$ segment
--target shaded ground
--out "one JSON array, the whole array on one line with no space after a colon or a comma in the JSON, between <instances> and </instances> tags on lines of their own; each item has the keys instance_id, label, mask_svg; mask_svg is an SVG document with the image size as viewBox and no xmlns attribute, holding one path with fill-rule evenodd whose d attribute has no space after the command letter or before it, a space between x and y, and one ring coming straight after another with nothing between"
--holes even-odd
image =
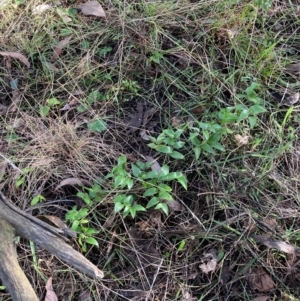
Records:
<instances>
[{"instance_id":1,"label":"shaded ground","mask_svg":"<svg viewBox=\"0 0 300 301\"><path fill-rule=\"evenodd\" d=\"M23 174L5 161L0 163L1 191L21 208L35 215L54 215L64 220L66 214L75 204L79 209L87 206L76 194L84 189L68 179L78 178L87 188L97 182L106 192L100 201L89 208L89 225L100 232L94 236L100 247L89 247L85 256L107 274L102 282L93 281L68 267L45 251L22 240L18 244L20 263L38 295L44 298L46 281L52 274L54 290L61 300L296 300L300 297L298 256L299 224L299 143L298 138L299 122L297 100L299 70L299 5L295 0L285 4L275 0L265 11L252 0L241 4L236 1L152 1L111 1L101 2L107 18L84 15L75 9L80 2L66 1L59 3L46 2L52 6L39 15L33 11L41 2L8 3L0 12L1 50L22 53L30 63L29 68L18 59L0 55L0 153L22 170ZM160 165L169 164L171 171L182 171L187 178L188 190L173 182L173 194L175 208L171 206L169 216L158 210L151 209L138 213L135 219L114 213L114 195L131 191L113 189L105 177L112 169L121 155L127 156L127 170L136 161L145 161L145 155L155 158ZM207 124L220 124L226 131L219 141L225 150L203 151L197 159L189 139L192 126L200 128L199 122ZM157 137L165 128L180 128L182 123L185 130L181 138L186 143L182 151L185 160L177 160L148 147L147 135ZM97 131L90 127L90 121L105 121L105 128ZM31 208L30 201L40 194L46 199ZM145 206L147 202L142 191L137 191L138 203ZM265 110L254 113L249 111L254 102ZM55 47L65 40L58 57L53 56ZM60 102L50 106L49 99L55 99ZM205 141L205 134L201 129L199 139ZM227 122L221 113L226 114L233 119ZM0 298L10 300L4 290ZM74 248L80 250L80 245L74 240Z\"/></svg>"}]
</instances>

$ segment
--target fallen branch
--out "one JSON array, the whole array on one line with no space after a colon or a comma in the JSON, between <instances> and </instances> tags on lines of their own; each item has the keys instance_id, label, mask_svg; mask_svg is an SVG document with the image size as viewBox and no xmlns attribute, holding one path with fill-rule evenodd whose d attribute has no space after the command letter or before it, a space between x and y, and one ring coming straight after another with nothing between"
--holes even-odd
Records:
<instances>
[{"instance_id":1,"label":"fallen branch","mask_svg":"<svg viewBox=\"0 0 300 301\"><path fill-rule=\"evenodd\" d=\"M10 224L2 229L1 230L3 237L10 237L12 236L10 228L13 228L17 234L32 241L41 247L44 248L56 256L69 265L72 266L81 272L93 278L103 278L104 276L103 272L94 265L81 254L68 245L64 240L68 240L65 236L67 233L60 229L55 228L32 216L22 211L14 205L0 192L0 219L5 225ZM10 276L14 278L21 276L19 279L10 279L6 281L4 277L0 274L3 281L12 295L14 301L33 300L38 300L36 299L24 299L16 297L22 293L17 291L16 295L13 295L14 290L20 290L15 284L19 282L23 282L25 276L21 270L22 273ZM9 265L7 258L4 253L8 251L5 249L0 255L0 269L7 269L6 265ZM6 240L10 245L11 238L8 239L2 238ZM6 248L12 248L9 244Z\"/></svg>"}]
</instances>

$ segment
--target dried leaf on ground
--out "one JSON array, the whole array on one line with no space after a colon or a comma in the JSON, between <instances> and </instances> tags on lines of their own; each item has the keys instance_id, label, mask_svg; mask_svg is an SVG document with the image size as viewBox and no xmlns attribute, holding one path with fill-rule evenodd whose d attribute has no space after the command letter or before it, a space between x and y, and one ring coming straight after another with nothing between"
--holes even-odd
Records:
<instances>
[{"instance_id":1,"label":"dried leaf on ground","mask_svg":"<svg viewBox=\"0 0 300 301\"><path fill-rule=\"evenodd\" d=\"M140 101L138 104L137 102L137 108L136 106L137 111L138 112L134 113L128 125L129 129L127 131L128 135L129 133L133 133L139 129L142 123L143 113L143 105Z\"/></svg>"},{"instance_id":2,"label":"dried leaf on ground","mask_svg":"<svg viewBox=\"0 0 300 301\"><path fill-rule=\"evenodd\" d=\"M269 298L269 296L259 296L255 298L254 297L253 301L267 301Z\"/></svg>"},{"instance_id":3,"label":"dried leaf on ground","mask_svg":"<svg viewBox=\"0 0 300 301\"><path fill-rule=\"evenodd\" d=\"M155 107L153 107L147 110L146 111L144 114L142 122L142 125L145 126L150 120L152 116L156 113L158 109Z\"/></svg>"},{"instance_id":4,"label":"dried leaf on ground","mask_svg":"<svg viewBox=\"0 0 300 301\"><path fill-rule=\"evenodd\" d=\"M296 93L291 95L287 97L285 97L281 103L281 105L290 106L291 106L295 104L299 101L300 93L298 92Z\"/></svg>"},{"instance_id":5,"label":"dried leaf on ground","mask_svg":"<svg viewBox=\"0 0 300 301\"><path fill-rule=\"evenodd\" d=\"M52 6L48 4L40 4L42 5L38 5L32 9L33 16L34 15L36 15L41 14L47 10L51 8L52 8Z\"/></svg>"},{"instance_id":6,"label":"dried leaf on ground","mask_svg":"<svg viewBox=\"0 0 300 301\"><path fill-rule=\"evenodd\" d=\"M271 290L275 287L275 285L272 279L263 268L259 267L249 276L249 282L252 288L257 290L261 292L267 292Z\"/></svg>"},{"instance_id":7,"label":"dried leaf on ground","mask_svg":"<svg viewBox=\"0 0 300 301\"><path fill-rule=\"evenodd\" d=\"M254 239L257 242L266 246L270 248L273 248L288 254L292 254L298 252L299 252L300 249L299 249L288 243L282 241L274 240L267 236L261 235L251 235L250 237Z\"/></svg>"},{"instance_id":8,"label":"dried leaf on ground","mask_svg":"<svg viewBox=\"0 0 300 301\"><path fill-rule=\"evenodd\" d=\"M234 136L235 139L239 147L240 146L247 145L249 142L249 136L245 135L247 136L242 136L238 134Z\"/></svg>"},{"instance_id":9,"label":"dried leaf on ground","mask_svg":"<svg viewBox=\"0 0 300 301\"><path fill-rule=\"evenodd\" d=\"M202 262L203 263L199 266L202 271L202 272L206 273L206 274L215 270L217 266L217 259L216 250L212 249L205 253L203 253L201 260Z\"/></svg>"},{"instance_id":10,"label":"dried leaf on ground","mask_svg":"<svg viewBox=\"0 0 300 301\"><path fill-rule=\"evenodd\" d=\"M0 52L0 55L14 58L19 60L29 68L30 68L30 64L27 58L23 55L19 53L15 52Z\"/></svg>"},{"instance_id":11,"label":"dried leaf on ground","mask_svg":"<svg viewBox=\"0 0 300 301\"><path fill-rule=\"evenodd\" d=\"M45 301L58 301L58 298L56 294L53 289L52 282L52 277L50 277L47 282L45 288L46 288L46 292Z\"/></svg>"},{"instance_id":12,"label":"dried leaf on ground","mask_svg":"<svg viewBox=\"0 0 300 301\"><path fill-rule=\"evenodd\" d=\"M81 10L81 12L85 15L91 15L105 18L106 16L105 12L102 7L98 1L89 1L85 3L78 6L77 8Z\"/></svg>"},{"instance_id":13,"label":"dried leaf on ground","mask_svg":"<svg viewBox=\"0 0 300 301\"><path fill-rule=\"evenodd\" d=\"M73 36L73 35L70 36L62 40L55 46L54 51L52 58L54 60L58 60L60 55L61 55L62 51L62 50L65 46L69 44L70 41Z\"/></svg>"},{"instance_id":14,"label":"dried leaf on ground","mask_svg":"<svg viewBox=\"0 0 300 301\"><path fill-rule=\"evenodd\" d=\"M176 128L180 128L183 124L184 123L181 117L179 116L173 116L171 119L171 125Z\"/></svg>"},{"instance_id":15,"label":"dried leaf on ground","mask_svg":"<svg viewBox=\"0 0 300 301\"><path fill-rule=\"evenodd\" d=\"M140 135L143 140L149 141L150 139L147 134L145 129L143 129L140 131Z\"/></svg>"},{"instance_id":16,"label":"dried leaf on ground","mask_svg":"<svg viewBox=\"0 0 300 301\"><path fill-rule=\"evenodd\" d=\"M157 160L150 156L145 156L145 158L147 162L151 162L152 163L151 168L154 171L160 171L161 167L159 163L158 164Z\"/></svg>"},{"instance_id":17,"label":"dried leaf on ground","mask_svg":"<svg viewBox=\"0 0 300 301\"><path fill-rule=\"evenodd\" d=\"M295 64L291 64L287 66L286 67L284 70L285 72L295 74L299 74L300 72L300 63L293 63Z\"/></svg>"},{"instance_id":18,"label":"dried leaf on ground","mask_svg":"<svg viewBox=\"0 0 300 301\"><path fill-rule=\"evenodd\" d=\"M82 181L78 178L69 178L62 180L59 184L55 189L55 191L56 191L62 187L68 185L73 186L77 185L84 186Z\"/></svg>"},{"instance_id":19,"label":"dried leaf on ground","mask_svg":"<svg viewBox=\"0 0 300 301\"><path fill-rule=\"evenodd\" d=\"M167 204L170 209L174 211L182 212L185 211L185 207L178 201L174 200L170 201L168 201Z\"/></svg>"}]
</instances>

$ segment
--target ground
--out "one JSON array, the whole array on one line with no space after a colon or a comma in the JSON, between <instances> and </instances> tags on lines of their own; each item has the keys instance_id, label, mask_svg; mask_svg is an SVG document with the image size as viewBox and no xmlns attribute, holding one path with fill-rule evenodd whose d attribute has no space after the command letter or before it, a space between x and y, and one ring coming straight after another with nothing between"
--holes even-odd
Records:
<instances>
[{"instance_id":1,"label":"ground","mask_svg":"<svg viewBox=\"0 0 300 301\"><path fill-rule=\"evenodd\" d=\"M49 215L63 221L78 232L78 239L70 243L106 273L103 281L93 280L72 269L40 247L23 239L17 242L20 263L40 299L45 300L47 279L53 276L53 289L59 300L256 300L299 300L299 197L299 92L299 3L295 1L260 0L188 1L108 0L90 3L86 1L46 1L2 0L0 4L0 155L0 190L23 210L46 220ZM0 300L12 300L2 286Z\"/></svg>"}]
</instances>

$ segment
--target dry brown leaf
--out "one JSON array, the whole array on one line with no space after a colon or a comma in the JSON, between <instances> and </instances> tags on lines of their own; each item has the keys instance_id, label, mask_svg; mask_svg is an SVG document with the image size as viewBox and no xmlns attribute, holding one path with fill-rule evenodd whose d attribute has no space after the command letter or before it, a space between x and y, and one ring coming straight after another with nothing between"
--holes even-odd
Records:
<instances>
[{"instance_id":1,"label":"dry brown leaf","mask_svg":"<svg viewBox=\"0 0 300 301\"><path fill-rule=\"evenodd\" d=\"M183 121L181 117L179 116L173 116L171 119L171 124L173 127L178 128L182 126L184 122Z\"/></svg>"},{"instance_id":2,"label":"dry brown leaf","mask_svg":"<svg viewBox=\"0 0 300 301\"><path fill-rule=\"evenodd\" d=\"M242 136L238 134L234 136L235 139L239 147L240 146L247 145L249 142L249 136Z\"/></svg>"},{"instance_id":3,"label":"dry brown leaf","mask_svg":"<svg viewBox=\"0 0 300 301\"><path fill-rule=\"evenodd\" d=\"M178 201L174 200L170 201L167 202L168 207L174 211L182 212L185 211L185 207Z\"/></svg>"},{"instance_id":4,"label":"dry brown leaf","mask_svg":"<svg viewBox=\"0 0 300 301\"><path fill-rule=\"evenodd\" d=\"M266 272L263 268L260 267L256 269L253 274L251 274L249 278L249 282L252 288L257 290L261 292L267 292L271 290L275 287L275 285L272 279Z\"/></svg>"},{"instance_id":5,"label":"dry brown leaf","mask_svg":"<svg viewBox=\"0 0 300 301\"><path fill-rule=\"evenodd\" d=\"M263 219L264 224L265 223L272 228L275 228L277 225L277 220L273 218L269 218L267 217Z\"/></svg>"},{"instance_id":6,"label":"dry brown leaf","mask_svg":"<svg viewBox=\"0 0 300 301\"><path fill-rule=\"evenodd\" d=\"M161 167L159 163L158 164L157 160L150 156L145 156L145 158L147 162L151 162L152 163L151 168L154 171L160 171Z\"/></svg>"},{"instance_id":7,"label":"dry brown leaf","mask_svg":"<svg viewBox=\"0 0 300 301\"><path fill-rule=\"evenodd\" d=\"M269 298L269 296L259 296L255 298L254 297L253 301L267 301Z\"/></svg>"},{"instance_id":8,"label":"dry brown leaf","mask_svg":"<svg viewBox=\"0 0 300 301\"><path fill-rule=\"evenodd\" d=\"M286 72L294 74L299 74L300 72L300 63L293 63L295 64L291 64L287 66L286 67L284 70Z\"/></svg>"},{"instance_id":9,"label":"dry brown leaf","mask_svg":"<svg viewBox=\"0 0 300 301\"><path fill-rule=\"evenodd\" d=\"M34 15L36 15L41 14L47 10L51 8L52 8L52 6L48 4L40 4L42 5L38 5L32 9L33 16Z\"/></svg>"},{"instance_id":10,"label":"dry brown leaf","mask_svg":"<svg viewBox=\"0 0 300 301\"><path fill-rule=\"evenodd\" d=\"M14 58L19 60L29 68L30 68L30 64L27 58L23 55L19 53L15 52L0 52L0 55Z\"/></svg>"},{"instance_id":11,"label":"dry brown leaf","mask_svg":"<svg viewBox=\"0 0 300 301\"><path fill-rule=\"evenodd\" d=\"M46 288L46 292L45 301L58 301L58 298L56 294L53 289L52 282L52 277L50 277L47 282L45 288Z\"/></svg>"},{"instance_id":12,"label":"dry brown leaf","mask_svg":"<svg viewBox=\"0 0 300 301\"><path fill-rule=\"evenodd\" d=\"M78 6L77 8L81 10L81 12L85 15L91 15L105 18L106 16L105 12L102 7L98 1L89 1L85 3Z\"/></svg>"},{"instance_id":13,"label":"dry brown leaf","mask_svg":"<svg viewBox=\"0 0 300 301\"><path fill-rule=\"evenodd\" d=\"M206 274L215 270L217 265L217 261L216 250L214 249L212 249L205 253L204 252L201 259L202 263L200 266L199 266L202 271L202 272L206 273Z\"/></svg>"},{"instance_id":14,"label":"dry brown leaf","mask_svg":"<svg viewBox=\"0 0 300 301\"><path fill-rule=\"evenodd\" d=\"M150 139L147 134L145 129L142 129L139 134L140 134L141 138L144 140L149 141Z\"/></svg>"},{"instance_id":15,"label":"dry brown leaf","mask_svg":"<svg viewBox=\"0 0 300 301\"><path fill-rule=\"evenodd\" d=\"M59 184L55 189L55 191L56 191L62 187L68 185L74 186L77 185L84 186L82 181L78 178L69 178L62 180Z\"/></svg>"},{"instance_id":16,"label":"dry brown leaf","mask_svg":"<svg viewBox=\"0 0 300 301\"><path fill-rule=\"evenodd\" d=\"M55 46L54 51L52 58L54 60L58 60L60 55L61 55L62 51L62 50L65 46L69 44L70 41L73 36L73 35L70 36L62 40Z\"/></svg>"},{"instance_id":17,"label":"dry brown leaf","mask_svg":"<svg viewBox=\"0 0 300 301\"><path fill-rule=\"evenodd\" d=\"M133 114L131 119L128 125L129 129L127 131L128 134L133 133L139 129L142 123L143 113L143 105L141 102L137 103L137 108L136 106L137 112Z\"/></svg>"},{"instance_id":18,"label":"dry brown leaf","mask_svg":"<svg viewBox=\"0 0 300 301\"><path fill-rule=\"evenodd\" d=\"M291 95L283 99L283 102L282 100L281 105L290 106L291 106L295 104L299 101L300 93L298 92L296 93Z\"/></svg>"},{"instance_id":19,"label":"dry brown leaf","mask_svg":"<svg viewBox=\"0 0 300 301\"><path fill-rule=\"evenodd\" d=\"M292 254L299 251L299 249L288 243L282 241L274 240L267 236L261 235L251 235L250 237L254 239L255 241L264 245L270 248L273 248L288 254Z\"/></svg>"}]
</instances>

